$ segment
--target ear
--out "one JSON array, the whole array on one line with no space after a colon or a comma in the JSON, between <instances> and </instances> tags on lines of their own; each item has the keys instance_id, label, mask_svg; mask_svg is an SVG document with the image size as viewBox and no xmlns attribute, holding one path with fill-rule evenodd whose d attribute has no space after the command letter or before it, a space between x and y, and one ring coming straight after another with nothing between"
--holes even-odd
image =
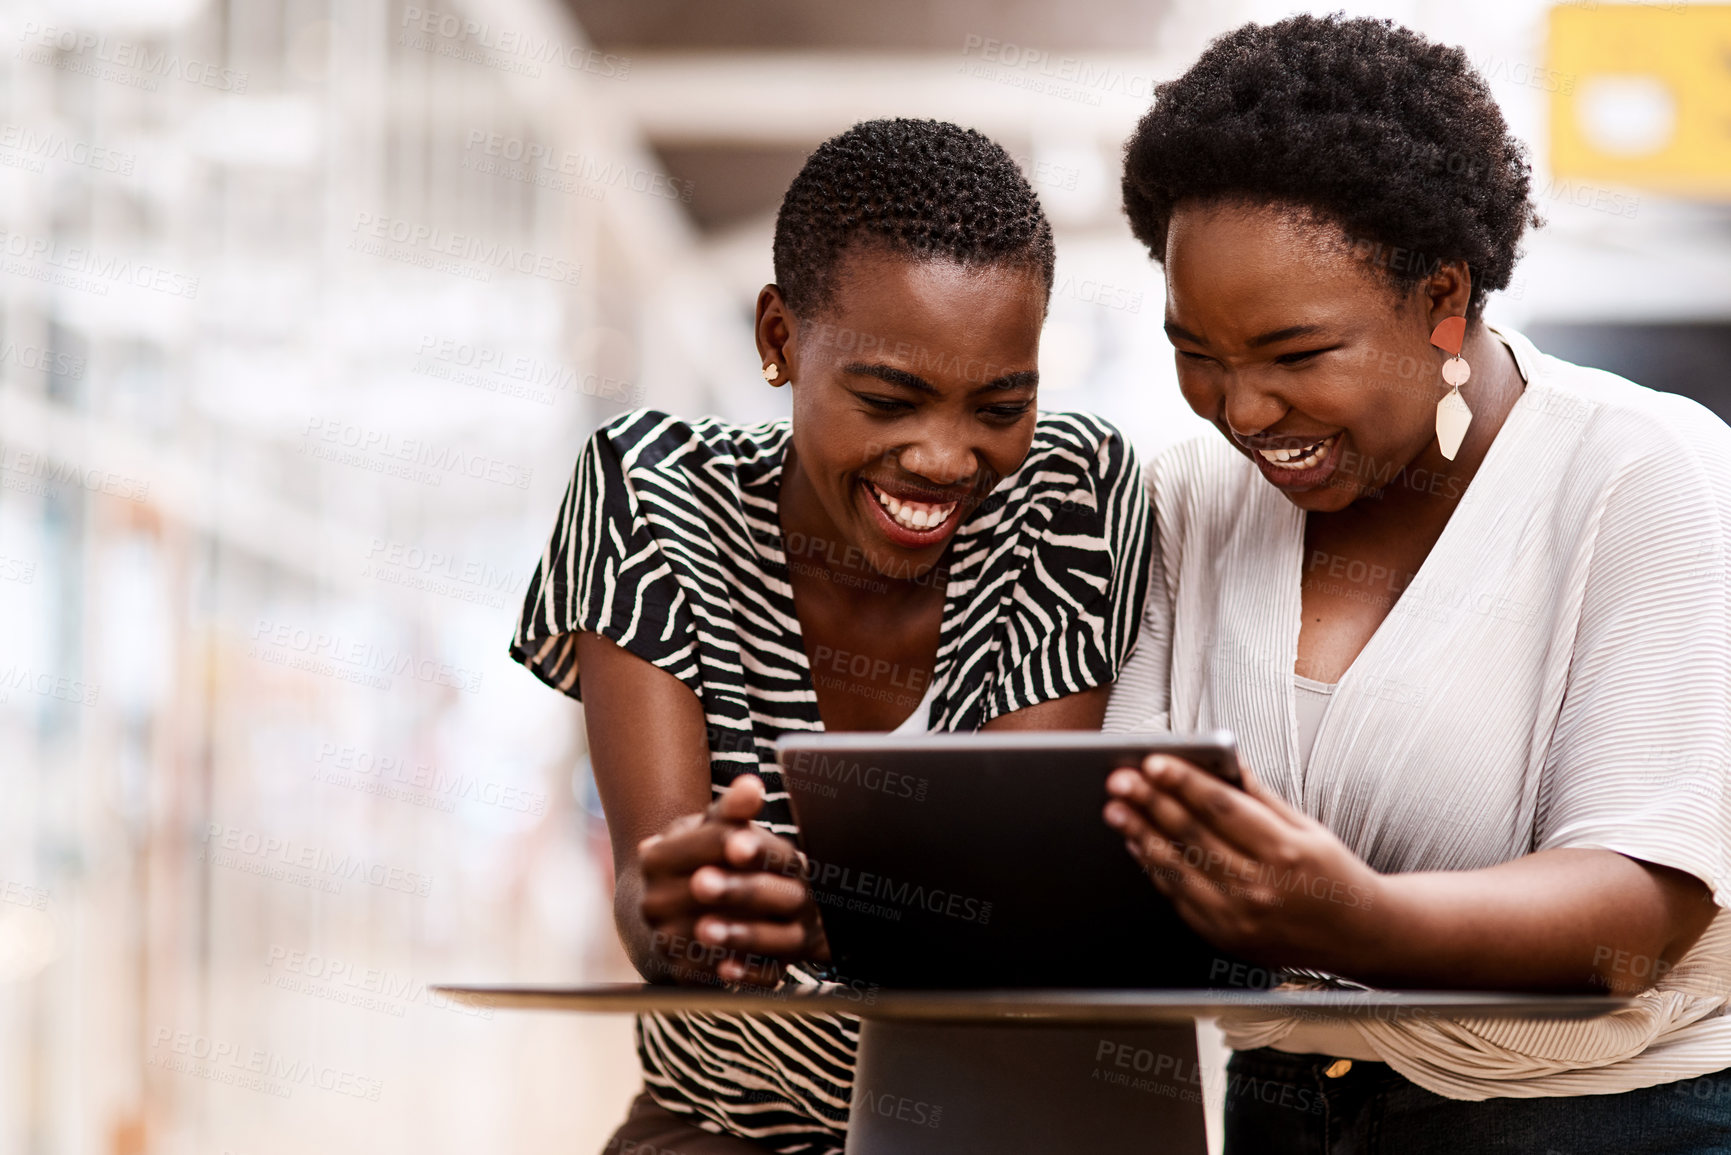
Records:
<instances>
[{"instance_id":1,"label":"ear","mask_svg":"<svg viewBox=\"0 0 1731 1155\"><path fill-rule=\"evenodd\" d=\"M1470 270L1464 261L1439 262L1438 267L1420 287L1422 304L1427 308L1427 332L1431 331L1446 318L1465 316L1471 298L1472 282Z\"/></svg>"},{"instance_id":2,"label":"ear","mask_svg":"<svg viewBox=\"0 0 1731 1155\"><path fill-rule=\"evenodd\" d=\"M759 295L756 306L755 337L761 365L775 364L780 371L775 383L781 385L797 378L796 340L797 322L786 305L778 286L772 283L764 286Z\"/></svg>"}]
</instances>

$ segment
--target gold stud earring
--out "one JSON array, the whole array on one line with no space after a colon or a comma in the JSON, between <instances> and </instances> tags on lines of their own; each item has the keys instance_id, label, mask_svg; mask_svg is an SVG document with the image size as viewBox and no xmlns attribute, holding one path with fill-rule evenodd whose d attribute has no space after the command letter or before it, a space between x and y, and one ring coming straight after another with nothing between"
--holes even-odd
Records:
<instances>
[{"instance_id":1,"label":"gold stud earring","mask_svg":"<svg viewBox=\"0 0 1731 1155\"><path fill-rule=\"evenodd\" d=\"M764 365L762 371L762 375L765 381L773 386L778 386L784 382L778 380L780 372L779 367L773 362L769 362Z\"/></svg>"}]
</instances>

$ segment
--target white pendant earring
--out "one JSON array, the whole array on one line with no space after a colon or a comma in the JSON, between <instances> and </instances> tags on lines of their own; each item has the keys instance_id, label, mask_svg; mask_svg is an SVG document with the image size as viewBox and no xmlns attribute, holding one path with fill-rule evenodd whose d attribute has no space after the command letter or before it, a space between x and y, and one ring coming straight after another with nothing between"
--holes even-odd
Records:
<instances>
[{"instance_id":1,"label":"white pendant earring","mask_svg":"<svg viewBox=\"0 0 1731 1155\"><path fill-rule=\"evenodd\" d=\"M1442 365L1441 374L1450 389L1436 405L1436 434L1440 451L1446 460L1454 460L1474 415L1460 391L1460 386L1470 378L1470 367L1460 354L1464 343L1466 321L1464 317L1449 317L1438 324L1431 337L1431 344L1450 354L1450 358Z\"/></svg>"}]
</instances>

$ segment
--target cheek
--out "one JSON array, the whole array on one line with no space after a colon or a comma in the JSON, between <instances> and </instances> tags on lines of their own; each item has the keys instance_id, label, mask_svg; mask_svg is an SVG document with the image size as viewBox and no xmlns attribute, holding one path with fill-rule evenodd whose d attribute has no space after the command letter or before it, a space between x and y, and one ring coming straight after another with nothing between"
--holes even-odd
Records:
<instances>
[{"instance_id":1,"label":"cheek","mask_svg":"<svg viewBox=\"0 0 1731 1155\"><path fill-rule=\"evenodd\" d=\"M804 385L796 383L791 401L795 447L815 478L864 467L869 456L881 452L883 438L855 399L844 389L817 381Z\"/></svg>"},{"instance_id":2,"label":"cheek","mask_svg":"<svg viewBox=\"0 0 1731 1155\"><path fill-rule=\"evenodd\" d=\"M1428 430L1434 424L1435 400L1418 382L1407 379L1398 381L1371 380L1362 382L1352 395L1339 398L1334 408L1340 413L1340 423L1352 429L1360 442L1391 446L1404 444L1428 436Z\"/></svg>"},{"instance_id":3,"label":"cheek","mask_svg":"<svg viewBox=\"0 0 1731 1155\"><path fill-rule=\"evenodd\" d=\"M1390 432L1406 431L1433 414L1435 405L1443 393L1435 364L1421 357L1403 352L1378 353L1374 348L1361 357L1353 357L1339 377L1351 393L1345 403L1356 412L1361 423L1387 426Z\"/></svg>"},{"instance_id":4,"label":"cheek","mask_svg":"<svg viewBox=\"0 0 1731 1155\"><path fill-rule=\"evenodd\" d=\"M1211 421L1215 420L1220 412L1222 394L1218 384L1196 368L1180 361L1177 370L1179 389L1186 402L1195 413Z\"/></svg>"},{"instance_id":5,"label":"cheek","mask_svg":"<svg viewBox=\"0 0 1731 1155\"><path fill-rule=\"evenodd\" d=\"M795 412L793 446L802 470L814 484L821 488L830 487L839 474L858 468L863 449L861 441L836 419L819 413L801 413Z\"/></svg>"},{"instance_id":6,"label":"cheek","mask_svg":"<svg viewBox=\"0 0 1731 1155\"><path fill-rule=\"evenodd\" d=\"M1035 418L1031 415L1020 424L1003 432L1001 436L990 439L983 448L981 455L985 466L1000 479L1014 473L1021 466L1031 447L1035 431Z\"/></svg>"}]
</instances>

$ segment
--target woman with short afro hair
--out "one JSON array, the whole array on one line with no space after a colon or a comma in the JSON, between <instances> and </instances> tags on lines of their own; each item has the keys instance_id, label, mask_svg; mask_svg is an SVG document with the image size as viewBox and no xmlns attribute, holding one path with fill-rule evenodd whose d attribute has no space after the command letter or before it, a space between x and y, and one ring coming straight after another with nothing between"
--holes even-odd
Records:
<instances>
[{"instance_id":1,"label":"woman with short afro hair","mask_svg":"<svg viewBox=\"0 0 1731 1155\"><path fill-rule=\"evenodd\" d=\"M871 990L836 971L794 841L798 831L773 746L782 735L816 731L1098 730L1110 685L1133 645L1146 584L1149 521L1134 450L1113 427L1089 415L1038 411L1038 347L1055 269L1051 229L1030 185L1004 148L975 131L936 121L898 119L862 122L816 148L786 193L774 235L775 281L759 293L754 331L760 387L790 389L792 418L750 426L639 409L607 422L585 445L530 589L510 652L539 678L582 701L592 765L614 852L616 925L630 960L648 981L725 985L825 984L862 1002ZM646 1086L606 1150L710 1155L767 1150L795 1155L840 1155L849 1118L858 1019L843 1015L756 1018L728 1014L658 1013L640 1016L636 1038Z\"/></svg>"},{"instance_id":2,"label":"woman with short afro hair","mask_svg":"<svg viewBox=\"0 0 1731 1155\"><path fill-rule=\"evenodd\" d=\"M1124 204L1133 231L1165 270L1166 320L1183 396L1219 433L1166 450L1148 469L1157 530L1142 640L1112 694L1107 729L1234 730L1249 773L1242 793L1173 758L1114 773L1104 816L1190 924L1222 950L1284 969L1291 984L1621 993L1629 1005L1586 1022L1409 1019L1326 1024L1250 1015L1228 1016L1227 1151L1247 1155L1568 1151L1569 1155L1703 1155L1731 1150L1731 644L1731 429L1699 404L1541 354L1525 337L1482 319L1488 294L1508 285L1523 231L1535 222L1526 156L1464 53L1382 20L1302 16L1227 33L1158 95L1125 149ZM1268 1088L1305 1088L1318 1111L1295 1111Z\"/></svg>"}]
</instances>

